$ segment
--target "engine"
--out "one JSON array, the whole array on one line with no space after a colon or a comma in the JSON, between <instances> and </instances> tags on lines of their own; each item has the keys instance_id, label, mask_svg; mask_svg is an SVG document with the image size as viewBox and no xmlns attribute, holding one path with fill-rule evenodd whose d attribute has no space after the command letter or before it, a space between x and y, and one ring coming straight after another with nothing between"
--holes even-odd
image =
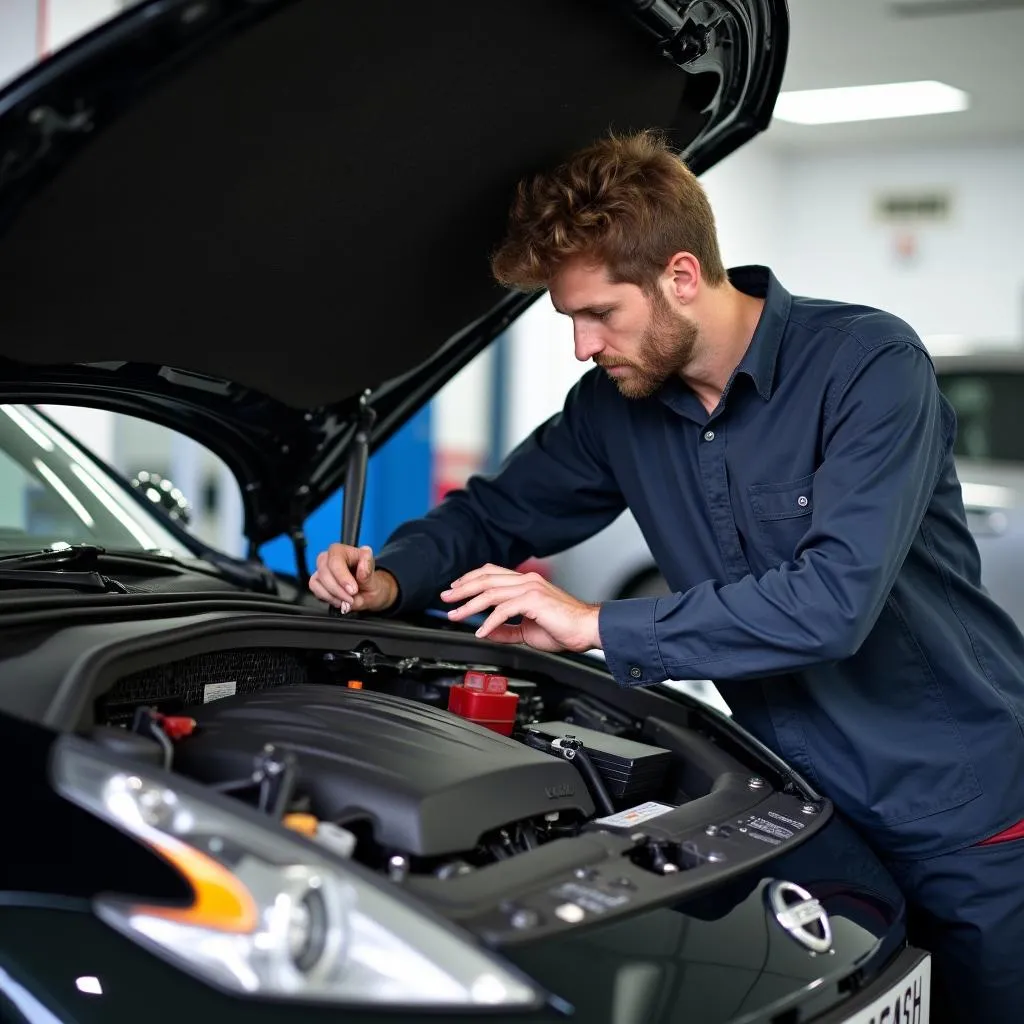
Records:
<instances>
[{"instance_id":1,"label":"engine","mask_svg":"<svg viewBox=\"0 0 1024 1024\"><path fill-rule=\"evenodd\" d=\"M491 666L448 661L396 647L386 653L372 640L347 650L267 644L217 648L127 662L129 674L110 673L92 692L91 714L77 728L121 757L162 767L245 804L339 855L379 873L490 943L514 942L675 900L801 842L826 819L816 798L697 709L678 706L661 694L616 700L602 688L607 680L584 664L519 669L518 677Z\"/></svg>"},{"instance_id":2,"label":"engine","mask_svg":"<svg viewBox=\"0 0 1024 1024\"><path fill-rule=\"evenodd\" d=\"M417 659L390 661L368 646L341 665L329 656L277 651L227 651L169 662L121 679L96 703L97 739L133 755L147 758L248 803L373 868L400 878L409 873L448 878L531 851L555 839L577 836L596 820L651 799L673 799L671 751L627 736L636 725L594 701L529 681L482 674L478 667ZM490 692L491 681L510 686L507 693Z\"/></svg>"},{"instance_id":3,"label":"engine","mask_svg":"<svg viewBox=\"0 0 1024 1024\"><path fill-rule=\"evenodd\" d=\"M295 766L289 803L360 834L369 834L381 849L427 859L474 849L483 837L515 822L538 828L553 818L588 819L596 808L573 763L553 757L448 712L391 694L319 685L300 685L219 700L191 711L199 726L195 734L177 745L175 762L178 770L210 784L250 777L258 754L270 745L280 759Z\"/></svg>"}]
</instances>

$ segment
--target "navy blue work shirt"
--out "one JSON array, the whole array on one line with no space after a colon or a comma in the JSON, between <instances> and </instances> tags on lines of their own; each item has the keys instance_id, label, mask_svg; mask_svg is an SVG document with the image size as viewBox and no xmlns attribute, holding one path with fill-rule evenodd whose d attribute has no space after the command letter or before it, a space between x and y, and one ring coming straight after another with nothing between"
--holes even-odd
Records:
<instances>
[{"instance_id":1,"label":"navy blue work shirt","mask_svg":"<svg viewBox=\"0 0 1024 1024\"><path fill-rule=\"evenodd\" d=\"M920 858L967 846L1024 818L1024 638L981 588L979 556L967 524L952 454L956 417L937 385L931 360L910 325L876 309L790 295L764 266L730 270L733 285L766 301L755 335L713 413L676 377L649 399L627 400L600 368L586 373L568 395L563 409L517 448L494 477L476 477L427 515L396 530L377 558L400 584L400 608L442 606L437 594L461 574L487 562L511 566L565 549L597 533L629 506L673 592L670 596L606 602L600 609L599 630L608 666L619 685L644 685L668 679L712 679L739 722L804 774L887 853Z\"/></svg>"}]
</instances>

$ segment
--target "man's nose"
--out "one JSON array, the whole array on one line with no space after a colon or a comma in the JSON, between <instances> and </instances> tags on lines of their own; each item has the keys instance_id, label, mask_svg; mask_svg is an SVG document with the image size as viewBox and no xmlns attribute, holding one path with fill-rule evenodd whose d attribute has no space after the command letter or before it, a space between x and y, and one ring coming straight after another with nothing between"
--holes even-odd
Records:
<instances>
[{"instance_id":1,"label":"man's nose","mask_svg":"<svg viewBox=\"0 0 1024 1024\"><path fill-rule=\"evenodd\" d=\"M592 359L604 349L604 344L596 333L585 328L575 328L574 333L574 339L575 357L578 361L585 362Z\"/></svg>"}]
</instances>

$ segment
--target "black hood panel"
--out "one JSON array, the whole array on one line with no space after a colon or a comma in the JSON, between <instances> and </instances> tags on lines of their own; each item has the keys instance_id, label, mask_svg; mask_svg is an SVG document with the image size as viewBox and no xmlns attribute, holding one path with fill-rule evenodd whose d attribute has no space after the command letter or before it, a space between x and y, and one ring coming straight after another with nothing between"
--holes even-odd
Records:
<instances>
[{"instance_id":1,"label":"black hood panel","mask_svg":"<svg viewBox=\"0 0 1024 1024\"><path fill-rule=\"evenodd\" d=\"M607 131L675 123L687 80L617 13L587 0L504 0L379 4L301 0L202 56L107 128L21 212L0 247L0 275L6 283L0 324L5 352L48 363L124 360L177 366L237 382L297 407L317 408L411 368L501 298L486 259L501 233L512 184L522 175Z\"/></svg>"},{"instance_id":2,"label":"black hood panel","mask_svg":"<svg viewBox=\"0 0 1024 1024\"><path fill-rule=\"evenodd\" d=\"M357 394L415 369L461 331L472 337L447 360L450 372L501 329L500 318L473 334L472 326L508 297L491 281L487 256L500 239L514 182L609 131L661 127L699 170L767 126L784 60L786 21L783 0L713 0L689 5L708 53L682 71L626 13L631 4L609 0L395 0L388 4L308 0L198 4L169 0L148 0L52 59L0 94L0 355L21 365L0 374L8 395L34 380L73 378L90 385L91 404L104 405L119 388L117 368L80 365L122 363L181 368L228 384L208 390L223 422L233 403L248 410L259 392L265 424L295 430L289 413L311 411L315 428L328 407L337 414ZM298 479L275 479L290 492L313 474L292 460ZM193 380L179 390L188 403L204 401ZM376 444L398 424L382 414ZM166 375L159 380L160 407L169 397ZM128 390L140 392L136 370ZM200 440L217 448L209 430Z\"/></svg>"}]
</instances>

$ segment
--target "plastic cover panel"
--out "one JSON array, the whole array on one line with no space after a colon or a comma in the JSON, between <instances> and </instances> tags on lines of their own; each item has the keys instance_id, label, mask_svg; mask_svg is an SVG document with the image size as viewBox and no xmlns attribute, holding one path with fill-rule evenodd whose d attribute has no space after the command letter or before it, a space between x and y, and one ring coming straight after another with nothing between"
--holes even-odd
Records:
<instances>
[{"instance_id":1,"label":"plastic cover panel","mask_svg":"<svg viewBox=\"0 0 1024 1024\"><path fill-rule=\"evenodd\" d=\"M307 795L316 816L335 821L363 817L372 820L375 837L385 847L425 857L471 850L482 834L516 821L554 811L577 811L589 817L595 809L576 767L444 711L406 699L368 691L321 685L301 685L221 699L189 710L199 723L197 734L177 745L176 768L207 783L246 776L256 755L267 742L295 754L299 765L298 793Z\"/></svg>"}]
</instances>

